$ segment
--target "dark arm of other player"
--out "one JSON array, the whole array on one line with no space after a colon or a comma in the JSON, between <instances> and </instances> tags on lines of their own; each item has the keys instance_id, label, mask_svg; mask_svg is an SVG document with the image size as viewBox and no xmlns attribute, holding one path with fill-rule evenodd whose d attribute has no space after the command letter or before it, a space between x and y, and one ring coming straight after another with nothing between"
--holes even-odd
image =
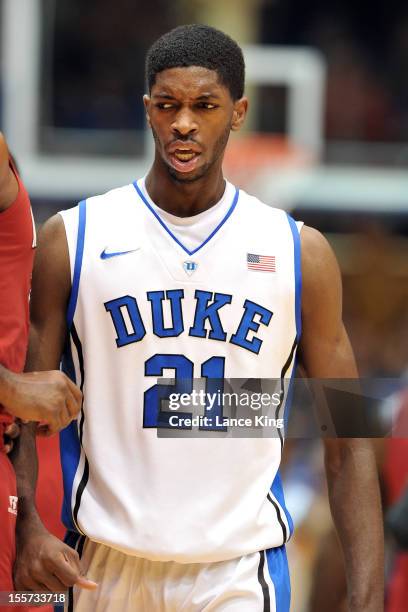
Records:
<instances>
[{"instance_id":1,"label":"dark arm of other player","mask_svg":"<svg viewBox=\"0 0 408 612\"><path fill-rule=\"evenodd\" d=\"M384 550L382 517L377 469L373 449L369 440L365 439L326 438L324 442L325 463L331 511L341 544L345 562L349 608L351 612L380 612L384 606ZM357 378L358 374L353 352L342 321L342 292L340 272L333 252L321 234L311 228L305 227L301 233L302 255L302 337L300 347L300 362L309 378Z\"/></svg>"},{"instance_id":2,"label":"dark arm of other player","mask_svg":"<svg viewBox=\"0 0 408 612\"><path fill-rule=\"evenodd\" d=\"M8 413L24 420L45 421L49 426L48 431L52 433L66 426L79 412L81 403L81 394L78 388L61 372L47 372L24 374L17 374L9 371L0 364L0 402ZM19 187L16 177L10 166L10 154L4 137L0 132L0 240L1 238L1 215L17 200Z\"/></svg>"},{"instance_id":3,"label":"dark arm of other player","mask_svg":"<svg viewBox=\"0 0 408 612\"><path fill-rule=\"evenodd\" d=\"M96 584L81 577L80 561L76 552L49 533L42 524L35 507L35 492L37 476L37 459L34 426L27 425L22 428L20 439L13 453L13 462L16 473L19 502L19 510L17 524L17 554L15 568L15 582L18 589L61 591L74 584L87 588L95 588ZM47 222L41 233L35 261L30 309L31 313L31 324L28 355L26 366L27 370L46 370L58 368L67 332L65 316L70 290L70 270L68 250L62 218L57 214Z\"/></svg>"}]
</instances>

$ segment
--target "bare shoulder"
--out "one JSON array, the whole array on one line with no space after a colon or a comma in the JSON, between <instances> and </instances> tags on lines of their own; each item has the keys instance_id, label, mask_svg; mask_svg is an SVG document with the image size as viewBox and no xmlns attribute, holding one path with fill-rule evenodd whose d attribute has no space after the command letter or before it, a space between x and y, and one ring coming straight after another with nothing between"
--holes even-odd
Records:
<instances>
[{"instance_id":1,"label":"bare shoulder","mask_svg":"<svg viewBox=\"0 0 408 612\"><path fill-rule=\"evenodd\" d=\"M333 265L338 269L336 257L329 243L322 233L315 229L309 226L304 226L301 232L302 267L305 267L307 272L309 268L321 271L327 269L329 270Z\"/></svg>"},{"instance_id":2,"label":"bare shoulder","mask_svg":"<svg viewBox=\"0 0 408 612\"><path fill-rule=\"evenodd\" d=\"M56 242L57 243L61 242L66 245L66 238L64 224L63 220L60 214L55 214L46 221L42 227L39 236L39 241L42 242L48 243L51 241L52 243Z\"/></svg>"},{"instance_id":3,"label":"bare shoulder","mask_svg":"<svg viewBox=\"0 0 408 612\"><path fill-rule=\"evenodd\" d=\"M326 238L317 230L307 226L302 229L301 235L302 265L302 319L303 339L306 343L307 338L313 334L322 333L326 336L329 335L329 329L337 334L342 318L342 286L340 270L334 253Z\"/></svg>"},{"instance_id":4,"label":"bare shoulder","mask_svg":"<svg viewBox=\"0 0 408 612\"><path fill-rule=\"evenodd\" d=\"M314 304L319 298L321 300L329 291L337 299L341 299L341 280L339 267L334 253L327 239L317 230L306 225L301 232L302 274L303 304L304 308L307 308L309 300Z\"/></svg>"},{"instance_id":5,"label":"bare shoulder","mask_svg":"<svg viewBox=\"0 0 408 612\"><path fill-rule=\"evenodd\" d=\"M45 257L47 258L49 266L57 265L65 268L67 265L69 270L69 256L68 247L64 224L63 220L60 214L56 214L47 220L40 230L38 238L38 246L36 256L36 261Z\"/></svg>"},{"instance_id":6,"label":"bare shoulder","mask_svg":"<svg viewBox=\"0 0 408 612\"><path fill-rule=\"evenodd\" d=\"M347 377L354 377L357 372L354 358L350 343L342 321L342 286L340 270L332 248L324 236L314 228L306 227L301 231L302 239L302 334L300 345L300 360L308 376L328 378Z\"/></svg>"},{"instance_id":7,"label":"bare shoulder","mask_svg":"<svg viewBox=\"0 0 408 612\"><path fill-rule=\"evenodd\" d=\"M67 295L70 290L71 281L70 280L71 276L69 256L67 240L63 220L60 214L56 214L46 221L39 232L37 249L35 259L33 277L33 295L37 292L38 287L44 288L44 283L52 283L53 287Z\"/></svg>"},{"instance_id":8,"label":"bare shoulder","mask_svg":"<svg viewBox=\"0 0 408 612\"><path fill-rule=\"evenodd\" d=\"M68 248L62 216L58 214L50 218L44 225L40 231L34 264L30 305L30 317L31 323L29 347L27 361L27 370L54 368L59 362L66 338L67 328L66 314L71 290L71 278Z\"/></svg>"}]
</instances>

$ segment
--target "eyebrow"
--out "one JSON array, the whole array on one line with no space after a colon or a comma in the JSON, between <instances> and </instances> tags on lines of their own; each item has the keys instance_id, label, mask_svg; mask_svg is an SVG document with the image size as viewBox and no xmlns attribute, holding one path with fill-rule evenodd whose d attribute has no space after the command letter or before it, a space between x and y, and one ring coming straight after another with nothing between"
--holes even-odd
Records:
<instances>
[{"instance_id":1,"label":"eyebrow","mask_svg":"<svg viewBox=\"0 0 408 612\"><path fill-rule=\"evenodd\" d=\"M171 94L168 94L161 92L159 93L153 94L152 98L159 98L170 99L174 99L174 96L169 95Z\"/></svg>"},{"instance_id":2,"label":"eyebrow","mask_svg":"<svg viewBox=\"0 0 408 612\"><path fill-rule=\"evenodd\" d=\"M198 96L197 96L196 100L208 100L209 98L218 99L220 97L216 94L208 92L203 93ZM176 99L175 97L170 94L163 92L160 92L153 94L152 98L160 98L169 100L173 100Z\"/></svg>"},{"instance_id":3,"label":"eyebrow","mask_svg":"<svg viewBox=\"0 0 408 612\"><path fill-rule=\"evenodd\" d=\"M208 93L206 92L197 97L197 99L204 99L213 98L218 99L219 97L217 94L213 93Z\"/></svg>"}]
</instances>

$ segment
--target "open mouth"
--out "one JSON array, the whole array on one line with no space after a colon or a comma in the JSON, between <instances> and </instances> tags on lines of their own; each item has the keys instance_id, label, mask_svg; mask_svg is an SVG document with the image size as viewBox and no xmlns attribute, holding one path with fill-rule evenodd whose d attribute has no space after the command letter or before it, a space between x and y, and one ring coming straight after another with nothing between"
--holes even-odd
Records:
<instances>
[{"instance_id":1,"label":"open mouth","mask_svg":"<svg viewBox=\"0 0 408 612\"><path fill-rule=\"evenodd\" d=\"M199 158L200 154L190 149L177 149L170 154L170 159L173 166L177 171L182 172L188 172L192 171L195 167Z\"/></svg>"},{"instance_id":2,"label":"open mouth","mask_svg":"<svg viewBox=\"0 0 408 612\"><path fill-rule=\"evenodd\" d=\"M189 161L194 158L197 154L193 151L189 150L176 150L174 154L176 158L180 161L185 162Z\"/></svg>"}]
</instances>

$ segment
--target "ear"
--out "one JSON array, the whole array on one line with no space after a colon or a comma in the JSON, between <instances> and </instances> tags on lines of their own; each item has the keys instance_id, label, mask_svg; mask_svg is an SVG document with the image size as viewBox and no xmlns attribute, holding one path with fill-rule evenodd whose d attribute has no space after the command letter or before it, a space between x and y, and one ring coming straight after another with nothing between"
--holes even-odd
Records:
<instances>
[{"instance_id":1,"label":"ear","mask_svg":"<svg viewBox=\"0 0 408 612\"><path fill-rule=\"evenodd\" d=\"M248 100L246 97L242 97L242 98L234 102L234 106L232 119L231 124L231 130L238 131L242 126L244 122L248 109Z\"/></svg>"},{"instance_id":2,"label":"ear","mask_svg":"<svg viewBox=\"0 0 408 612\"><path fill-rule=\"evenodd\" d=\"M148 126L151 127L150 117L149 113L151 102L151 98L147 94L143 96L143 101L146 113L146 118Z\"/></svg>"}]
</instances>

